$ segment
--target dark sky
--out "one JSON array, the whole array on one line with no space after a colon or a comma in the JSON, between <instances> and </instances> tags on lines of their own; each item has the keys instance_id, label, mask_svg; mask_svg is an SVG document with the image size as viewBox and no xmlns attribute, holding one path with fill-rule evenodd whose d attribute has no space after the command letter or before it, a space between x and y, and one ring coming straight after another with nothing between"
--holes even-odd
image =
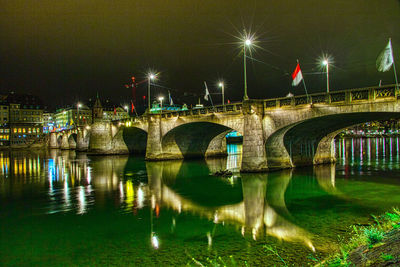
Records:
<instances>
[{"instance_id":1,"label":"dark sky","mask_svg":"<svg viewBox=\"0 0 400 267\"><path fill-rule=\"evenodd\" d=\"M330 69L331 89L335 90L378 85L380 78L385 83L394 83L393 71L382 73L376 72L375 59L392 37L395 60L400 68L400 0L357 0L251 1L219 0L210 1L124 0L120 1L98 0L30 0L0 0L0 94L12 91L37 94L51 106L69 104L95 96L97 90L102 98L109 98L117 103L130 102L132 92L124 87L132 74L142 80L150 67L160 72L158 84L170 88L175 102L186 101L178 98L185 93L204 94L203 80L207 81L211 92L217 92L216 81L222 77L226 82L226 98L238 102L243 96L243 59L237 37L245 29L254 33L258 46L252 55L257 61L248 59L248 93L250 98L265 98L283 96L290 91L303 95L303 87L291 88L291 75L299 58L309 92L325 91L326 82L324 74L311 74L320 71L316 60L325 53L333 56L334 64ZM145 85L138 88L138 97L146 93ZM220 102L220 96L214 95L214 102ZM159 90L152 95L166 94Z\"/></svg>"}]
</instances>

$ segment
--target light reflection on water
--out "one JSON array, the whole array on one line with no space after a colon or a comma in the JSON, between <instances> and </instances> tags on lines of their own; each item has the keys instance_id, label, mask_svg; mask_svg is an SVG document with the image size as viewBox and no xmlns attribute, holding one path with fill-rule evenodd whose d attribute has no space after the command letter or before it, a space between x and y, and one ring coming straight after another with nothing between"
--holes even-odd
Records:
<instances>
[{"instance_id":1,"label":"light reflection on water","mask_svg":"<svg viewBox=\"0 0 400 267\"><path fill-rule=\"evenodd\" d=\"M364 138L360 139L341 139L336 142L337 165L324 165L302 170L287 170L266 174L239 174L242 146L227 145L228 157L201 161L188 161L145 162L141 159L124 156L92 157L72 151L28 152L0 152L2 167L0 175L0 199L17 199L25 205L12 206L13 211L0 203L0 216L2 220L13 212L26 212L33 216L45 216L61 214L73 217L101 213L116 219L120 216L133 215L132 227L140 227L144 224L150 225L143 233L147 237L137 240L158 249L167 249L164 244L169 243L178 248L182 248L176 235L183 235L190 239L195 235L202 235L199 244L207 246L209 251L217 248L220 236L231 236L231 245L240 247L247 242L264 242L272 237L301 247L305 258L310 251L328 251L327 244L335 241L336 236L328 234L334 220L324 213L324 209L345 207L357 210L365 209L364 217L368 217L369 212L387 208L400 201L396 198L368 202L368 192L375 184L360 184L357 177L385 172L399 171L399 138ZM384 184L377 183L386 192L399 192L400 185L391 179L388 186ZM209 174L226 169L232 170L233 174L227 177L217 177ZM195 234L192 230L181 233L186 220L199 229ZM310 213L326 221L327 226L315 225L314 219L310 219ZM347 223L353 223L360 216L345 213L349 218ZM298 248L287 252L288 257L297 258ZM325 202L330 204L317 212L317 206ZM352 194L350 190L366 186L358 193ZM205 224L212 224L211 228L203 229ZM190 221L187 216L193 216L196 221ZM95 219L90 223L102 224ZM196 241L190 244L196 249ZM168 230L162 226L169 224ZM220 229L218 236L215 229Z\"/></svg>"}]
</instances>

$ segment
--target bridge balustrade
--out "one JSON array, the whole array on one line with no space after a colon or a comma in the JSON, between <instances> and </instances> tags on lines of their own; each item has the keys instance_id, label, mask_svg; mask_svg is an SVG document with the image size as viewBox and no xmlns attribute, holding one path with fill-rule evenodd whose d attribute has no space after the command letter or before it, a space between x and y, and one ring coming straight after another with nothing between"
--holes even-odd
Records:
<instances>
[{"instance_id":1,"label":"bridge balustrade","mask_svg":"<svg viewBox=\"0 0 400 267\"><path fill-rule=\"evenodd\" d=\"M170 111L164 112L161 114L163 118L168 118L180 116L181 116L202 115L216 113L234 112L241 111L242 107L242 103L236 103L234 104L220 105L212 107L208 107L185 110L175 111Z\"/></svg>"},{"instance_id":2,"label":"bridge balustrade","mask_svg":"<svg viewBox=\"0 0 400 267\"><path fill-rule=\"evenodd\" d=\"M284 107L293 107L312 104L347 104L365 101L374 101L378 99L400 99L400 95L396 90L396 85L385 85L387 86L375 87L370 87L337 91L333 91L328 93L319 93L289 97L284 97L271 99L259 100L264 102L264 108L269 109ZM166 111L161 114L162 118L169 118L181 116L190 116L203 115L215 113L238 112L242 110L242 103L232 103L234 104L220 105L209 107L175 111ZM135 117L123 121L140 122L144 122L148 119L146 115L143 115Z\"/></svg>"},{"instance_id":3,"label":"bridge balustrade","mask_svg":"<svg viewBox=\"0 0 400 267\"><path fill-rule=\"evenodd\" d=\"M285 97L272 99L268 99L264 100L264 107L268 109L272 108L287 107L293 107L302 105L313 104L348 104L356 102L365 101L374 101L378 99L400 99L400 96L396 90L395 85L386 85L388 86L376 87L370 87L357 89L353 89L329 92L330 93L318 93L314 94L289 97Z\"/></svg>"}]
</instances>

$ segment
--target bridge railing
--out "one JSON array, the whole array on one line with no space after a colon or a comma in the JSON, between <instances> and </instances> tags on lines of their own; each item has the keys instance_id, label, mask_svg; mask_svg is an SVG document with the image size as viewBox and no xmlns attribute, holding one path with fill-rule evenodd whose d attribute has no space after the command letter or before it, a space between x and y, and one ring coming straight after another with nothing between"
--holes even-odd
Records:
<instances>
[{"instance_id":1,"label":"bridge railing","mask_svg":"<svg viewBox=\"0 0 400 267\"><path fill-rule=\"evenodd\" d=\"M318 93L314 94L304 95L289 97L284 97L272 99L268 99L264 100L264 107L267 108L292 107L302 105L323 103L324 104L347 104L359 102L363 101L367 101L371 102L376 100L387 99L391 99L395 100L399 97L395 85L388 85L384 86L376 87L371 87L352 89L338 91L334 91L327 93Z\"/></svg>"},{"instance_id":2,"label":"bridge railing","mask_svg":"<svg viewBox=\"0 0 400 267\"><path fill-rule=\"evenodd\" d=\"M396 84L386 85L378 87L370 87L351 89L336 91L332 91L328 93L317 93L306 95L302 95L290 97L285 97L261 100L264 104L264 108L294 107L303 105L316 104L348 104L366 101L371 102L378 100L392 99L393 100L400 99L400 95L396 88ZM240 112L242 109L242 102L238 103L234 103L225 105L218 105L211 107L195 108L186 110L174 111L166 111L161 114L163 118L169 118L181 116L191 116L218 113ZM122 121L147 122L147 115L143 114L143 115L127 119Z\"/></svg>"},{"instance_id":3,"label":"bridge railing","mask_svg":"<svg viewBox=\"0 0 400 267\"><path fill-rule=\"evenodd\" d=\"M214 113L238 112L242 110L242 103L235 103L231 104L223 105L218 105L210 107L196 108L186 110L174 111L170 111L162 112L162 114L161 114L163 118L169 118L181 116L189 116L202 115Z\"/></svg>"}]
</instances>

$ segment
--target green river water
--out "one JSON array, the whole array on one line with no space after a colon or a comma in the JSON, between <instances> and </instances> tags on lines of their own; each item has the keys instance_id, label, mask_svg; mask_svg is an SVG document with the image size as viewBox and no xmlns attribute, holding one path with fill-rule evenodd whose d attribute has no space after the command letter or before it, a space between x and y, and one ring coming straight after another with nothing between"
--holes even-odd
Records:
<instances>
[{"instance_id":1,"label":"green river water","mask_svg":"<svg viewBox=\"0 0 400 267\"><path fill-rule=\"evenodd\" d=\"M0 266L168 266L225 264L229 266L268 266L288 264L298 266L312 264L311 256L320 258L337 249L338 240L346 240L352 225L372 223L371 213L377 215L400 205L400 161L399 138L340 139L335 143L337 160L336 165L325 165L259 174L241 174L237 171L241 161L241 145L228 145L229 156L225 158L190 161L145 162L143 158L128 156L92 156L72 151L51 150L35 151L0 151ZM229 177L217 177L209 174L222 169L230 169L234 174Z\"/></svg>"}]
</instances>

